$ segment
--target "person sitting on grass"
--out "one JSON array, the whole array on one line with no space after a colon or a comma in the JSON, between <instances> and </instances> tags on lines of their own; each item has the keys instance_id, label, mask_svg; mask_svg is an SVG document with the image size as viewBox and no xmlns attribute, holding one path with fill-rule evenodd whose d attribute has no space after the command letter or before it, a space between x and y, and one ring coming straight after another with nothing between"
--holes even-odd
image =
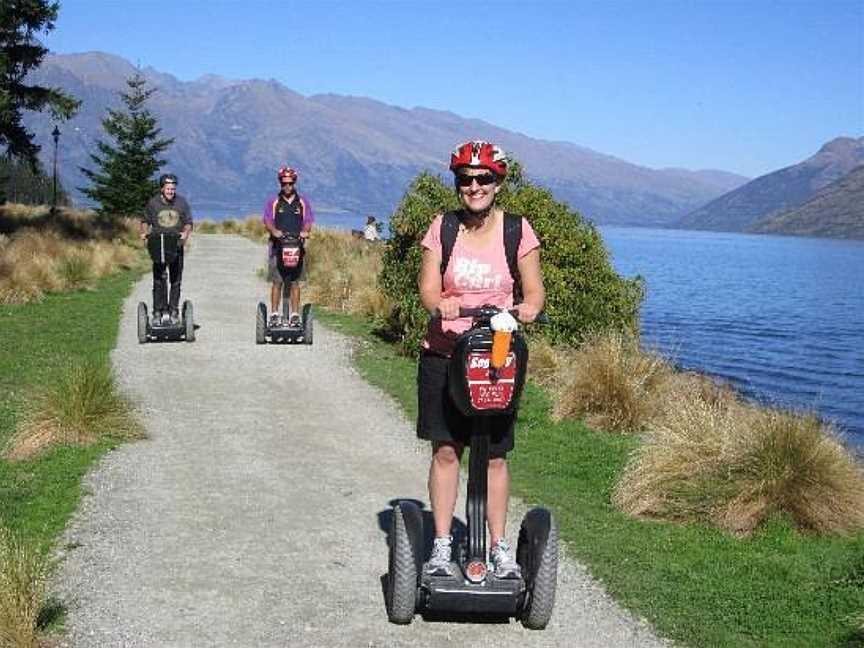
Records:
<instances>
[{"instance_id":1,"label":"person sitting on grass","mask_svg":"<svg viewBox=\"0 0 864 648\"><path fill-rule=\"evenodd\" d=\"M375 217L370 215L367 218L366 224L363 231L363 238L367 241L378 241L380 237L377 224Z\"/></svg>"}]
</instances>

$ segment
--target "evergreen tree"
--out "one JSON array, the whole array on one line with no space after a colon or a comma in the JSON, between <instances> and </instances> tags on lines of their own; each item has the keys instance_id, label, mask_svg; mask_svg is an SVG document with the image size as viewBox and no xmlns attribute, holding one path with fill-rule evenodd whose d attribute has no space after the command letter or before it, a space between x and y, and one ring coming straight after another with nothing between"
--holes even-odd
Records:
<instances>
[{"instance_id":1,"label":"evergreen tree","mask_svg":"<svg viewBox=\"0 0 864 648\"><path fill-rule=\"evenodd\" d=\"M67 119L75 113L80 102L57 89L25 84L24 80L30 71L38 68L48 51L35 37L36 33L52 31L58 12L60 3L44 0L1 0L0 5L0 147L4 147L7 157L19 159L29 164L35 173L38 168L38 154L40 147L33 142L34 135L22 125L22 111L27 110L40 112L48 108L55 119Z\"/></svg>"},{"instance_id":2,"label":"evergreen tree","mask_svg":"<svg viewBox=\"0 0 864 648\"><path fill-rule=\"evenodd\" d=\"M108 111L108 115L101 123L108 136L114 140L113 145L100 140L96 144L99 153L89 155L99 170L81 169L82 173L90 180L92 187L79 189L85 195L100 204L99 213L109 217L141 215L148 199L158 192L159 188L154 176L166 161L157 157L173 143L173 139L159 139L161 130L157 125L157 119L146 109L146 102L156 89L146 87L148 81L138 72L126 81L129 90L119 93L125 109Z\"/></svg>"}]
</instances>

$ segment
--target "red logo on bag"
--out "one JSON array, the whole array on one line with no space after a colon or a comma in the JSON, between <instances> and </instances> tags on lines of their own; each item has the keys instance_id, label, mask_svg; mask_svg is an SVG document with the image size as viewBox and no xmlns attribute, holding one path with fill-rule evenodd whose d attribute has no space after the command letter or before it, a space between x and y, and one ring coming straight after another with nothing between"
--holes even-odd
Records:
<instances>
[{"instance_id":1,"label":"red logo on bag","mask_svg":"<svg viewBox=\"0 0 864 648\"><path fill-rule=\"evenodd\" d=\"M282 261L284 266L288 268L293 268L298 266L300 262L301 250L299 247L286 247L288 246L282 248Z\"/></svg>"},{"instance_id":2,"label":"red logo on bag","mask_svg":"<svg viewBox=\"0 0 864 648\"><path fill-rule=\"evenodd\" d=\"M517 365L515 353L511 351L508 355L502 368L498 370L494 380L490 368L491 352L472 352L467 355L466 362L466 373L471 403L475 410L485 410L506 409L512 400L517 370Z\"/></svg>"}]
</instances>

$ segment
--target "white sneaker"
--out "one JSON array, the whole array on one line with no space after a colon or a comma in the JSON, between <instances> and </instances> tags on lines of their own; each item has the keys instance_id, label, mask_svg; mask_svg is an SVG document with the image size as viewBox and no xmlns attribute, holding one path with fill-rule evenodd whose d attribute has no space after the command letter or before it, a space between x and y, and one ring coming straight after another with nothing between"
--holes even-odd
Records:
<instances>
[{"instance_id":1,"label":"white sneaker","mask_svg":"<svg viewBox=\"0 0 864 648\"><path fill-rule=\"evenodd\" d=\"M451 560L452 548L452 536L435 537L430 559L423 568L426 574L438 576L452 576L454 572Z\"/></svg>"},{"instance_id":2,"label":"white sneaker","mask_svg":"<svg viewBox=\"0 0 864 648\"><path fill-rule=\"evenodd\" d=\"M498 543L491 549L491 555L495 576L502 579L521 578L521 568L514 558L512 552L510 545L503 539L499 539Z\"/></svg>"}]
</instances>

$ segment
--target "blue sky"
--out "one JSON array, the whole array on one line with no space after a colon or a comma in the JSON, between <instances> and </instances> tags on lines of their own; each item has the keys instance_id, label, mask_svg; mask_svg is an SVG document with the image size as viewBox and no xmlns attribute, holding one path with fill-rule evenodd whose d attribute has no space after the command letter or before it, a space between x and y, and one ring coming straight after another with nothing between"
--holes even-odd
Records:
<instances>
[{"instance_id":1,"label":"blue sky","mask_svg":"<svg viewBox=\"0 0 864 648\"><path fill-rule=\"evenodd\" d=\"M581 2L571 1L370 2L229 0L157 2L149 0L62 0L59 20L45 42L54 53L106 51L188 81L209 72L231 78L274 78L301 94L331 93L365 96L407 108L418 106L448 110L539 138L568 141L650 167L716 168L756 176L805 159L833 136L864 136L864 0L734 1Z\"/></svg>"}]
</instances>

